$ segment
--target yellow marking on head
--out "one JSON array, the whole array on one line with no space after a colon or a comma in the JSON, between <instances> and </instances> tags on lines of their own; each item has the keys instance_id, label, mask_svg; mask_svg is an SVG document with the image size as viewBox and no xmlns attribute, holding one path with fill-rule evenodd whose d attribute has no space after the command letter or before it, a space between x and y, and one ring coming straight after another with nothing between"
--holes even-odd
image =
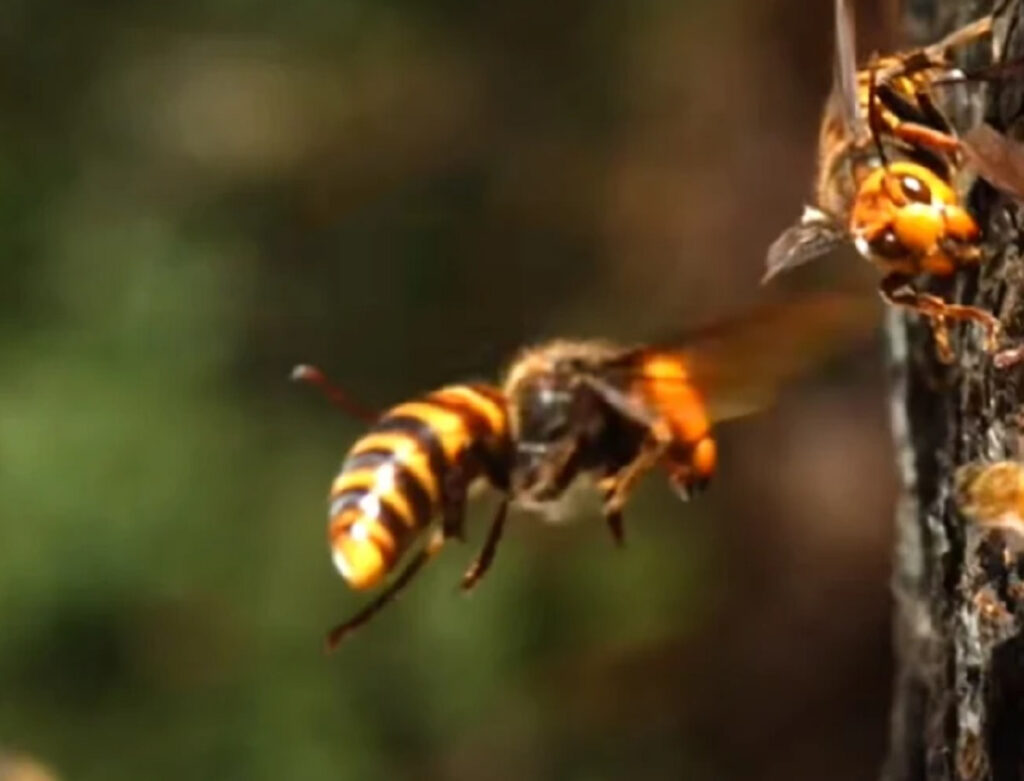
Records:
<instances>
[{"instance_id":1,"label":"yellow marking on head","mask_svg":"<svg viewBox=\"0 0 1024 781\"><path fill-rule=\"evenodd\" d=\"M450 399L457 403L461 402L470 408L480 416L487 420L489 429L493 434L500 436L505 432L507 424L505 409L498 402L466 385L444 387L433 396L446 400Z\"/></svg>"},{"instance_id":2,"label":"yellow marking on head","mask_svg":"<svg viewBox=\"0 0 1024 781\"><path fill-rule=\"evenodd\" d=\"M342 471L334 480L331 487L330 497L336 497L349 490L365 490L376 495L380 499L387 499L389 504L408 527L415 527L416 520L413 508L402 493L396 488L394 480L394 466L387 463L379 466Z\"/></svg>"},{"instance_id":3,"label":"yellow marking on head","mask_svg":"<svg viewBox=\"0 0 1024 781\"><path fill-rule=\"evenodd\" d=\"M439 441L449 463L454 463L470 444L469 430L464 417L454 410L449 410L425 401L415 401L398 405L389 411L385 417L403 416L417 419L432 430Z\"/></svg>"},{"instance_id":4,"label":"yellow marking on head","mask_svg":"<svg viewBox=\"0 0 1024 781\"><path fill-rule=\"evenodd\" d=\"M911 203L900 208L894 216L892 228L900 242L912 252L925 254L933 251L945 234L945 220L941 210L928 204Z\"/></svg>"},{"instance_id":5,"label":"yellow marking on head","mask_svg":"<svg viewBox=\"0 0 1024 781\"><path fill-rule=\"evenodd\" d=\"M389 451L401 465L410 471L427 493L432 504L436 505L441 497L438 478L431 469L428 455L423 446L413 434L399 431L391 432L372 432L357 441L350 451L350 457L373 451Z\"/></svg>"}]
</instances>

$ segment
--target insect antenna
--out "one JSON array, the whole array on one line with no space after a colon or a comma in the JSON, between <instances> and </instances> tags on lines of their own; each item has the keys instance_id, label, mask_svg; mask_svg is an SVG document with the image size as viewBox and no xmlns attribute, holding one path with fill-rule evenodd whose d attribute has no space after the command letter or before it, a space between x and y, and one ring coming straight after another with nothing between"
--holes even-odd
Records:
<instances>
[{"instance_id":1,"label":"insect antenna","mask_svg":"<svg viewBox=\"0 0 1024 781\"><path fill-rule=\"evenodd\" d=\"M290 376L291 381L302 382L317 388L321 391L329 403L337 407L347 414L361 421L371 423L376 421L378 413L354 399L330 380L322 370L317 367L306 364L301 364L294 367Z\"/></svg>"}]
</instances>

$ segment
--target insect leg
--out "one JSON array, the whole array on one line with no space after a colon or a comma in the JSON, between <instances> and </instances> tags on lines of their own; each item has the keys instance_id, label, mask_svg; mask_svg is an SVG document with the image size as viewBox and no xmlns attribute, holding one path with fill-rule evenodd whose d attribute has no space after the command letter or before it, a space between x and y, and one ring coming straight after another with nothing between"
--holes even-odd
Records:
<instances>
[{"instance_id":1,"label":"insect leg","mask_svg":"<svg viewBox=\"0 0 1024 781\"><path fill-rule=\"evenodd\" d=\"M1024 345L1017 346L1008 348L997 353L993 358L993 364L998 369L1007 369L1024 362Z\"/></svg>"},{"instance_id":2,"label":"insect leg","mask_svg":"<svg viewBox=\"0 0 1024 781\"><path fill-rule=\"evenodd\" d=\"M901 274L890 274L882 280L880 291L884 299L893 304L911 309L931 320L938 356L945 363L952 363L954 356L949 343L948 320L974 321L984 329L986 335L985 348L988 353L997 350L1001 327L999 320L990 313L977 307L948 303L936 296L911 289L908 278Z\"/></svg>"},{"instance_id":3,"label":"insect leg","mask_svg":"<svg viewBox=\"0 0 1024 781\"><path fill-rule=\"evenodd\" d=\"M706 489L710 482L710 476L699 472L690 465L669 472L670 483L678 496L684 501L689 501L698 493Z\"/></svg>"},{"instance_id":4,"label":"insect leg","mask_svg":"<svg viewBox=\"0 0 1024 781\"><path fill-rule=\"evenodd\" d=\"M507 517L508 499L503 499L500 504L493 519L485 542L479 554L464 574L461 581L461 589L466 592L472 589L489 569L493 561L497 547L501 539L505 522Z\"/></svg>"},{"instance_id":5,"label":"insect leg","mask_svg":"<svg viewBox=\"0 0 1024 781\"><path fill-rule=\"evenodd\" d=\"M455 466L448 471L443 483L442 490L442 530L445 537L463 540L465 535L464 527L465 521L468 480L464 469L459 466Z\"/></svg>"},{"instance_id":6,"label":"insect leg","mask_svg":"<svg viewBox=\"0 0 1024 781\"><path fill-rule=\"evenodd\" d=\"M614 542L617 547L621 548L625 546L625 542L624 521L621 509L610 512L606 512L605 519Z\"/></svg>"},{"instance_id":7,"label":"insect leg","mask_svg":"<svg viewBox=\"0 0 1024 781\"><path fill-rule=\"evenodd\" d=\"M944 153L954 153L960 151L960 141L952 134L921 124L913 122L901 122L892 126L890 130L893 135L911 145L920 145Z\"/></svg>"},{"instance_id":8,"label":"insect leg","mask_svg":"<svg viewBox=\"0 0 1024 781\"><path fill-rule=\"evenodd\" d=\"M375 422L379 414L351 398L348 394L331 382L321 369L312 365L300 364L293 368L290 378L294 381L301 382L317 387L329 402L354 418L370 423Z\"/></svg>"},{"instance_id":9,"label":"insect leg","mask_svg":"<svg viewBox=\"0 0 1024 781\"><path fill-rule=\"evenodd\" d=\"M924 48L923 52L929 61L936 63L943 63L948 61L950 53L954 50L970 43L979 38L992 32L994 19L997 14L1001 13L1002 9L997 7L989 14L963 26L953 31L939 41Z\"/></svg>"},{"instance_id":10,"label":"insect leg","mask_svg":"<svg viewBox=\"0 0 1024 781\"><path fill-rule=\"evenodd\" d=\"M613 476L600 481L599 485L604 491L607 484L605 508L610 513L621 509L638 479L653 467L662 457L666 449L666 445L659 441L654 443L643 450L637 458Z\"/></svg>"},{"instance_id":11,"label":"insect leg","mask_svg":"<svg viewBox=\"0 0 1024 781\"><path fill-rule=\"evenodd\" d=\"M670 440L664 439L665 433L658 434L656 426L651 428L655 437L647 443L635 459L617 472L599 480L596 485L603 496L603 514L616 545L621 547L624 543L624 531L622 510L637 480L657 463L664 454Z\"/></svg>"},{"instance_id":12,"label":"insect leg","mask_svg":"<svg viewBox=\"0 0 1024 781\"><path fill-rule=\"evenodd\" d=\"M325 650L331 653L345 637L366 623L387 604L396 598L425 564L439 552L445 540L443 530L435 530L431 538L384 591L351 618L331 629L326 637Z\"/></svg>"},{"instance_id":13,"label":"insect leg","mask_svg":"<svg viewBox=\"0 0 1024 781\"><path fill-rule=\"evenodd\" d=\"M949 33L946 37L926 47L909 52L897 58L895 62L879 68L879 79L884 81L900 75L911 75L924 70L949 68L952 52L992 32L995 17L1001 15L1004 7L1008 4L1006 0L1001 0L991 13Z\"/></svg>"}]
</instances>

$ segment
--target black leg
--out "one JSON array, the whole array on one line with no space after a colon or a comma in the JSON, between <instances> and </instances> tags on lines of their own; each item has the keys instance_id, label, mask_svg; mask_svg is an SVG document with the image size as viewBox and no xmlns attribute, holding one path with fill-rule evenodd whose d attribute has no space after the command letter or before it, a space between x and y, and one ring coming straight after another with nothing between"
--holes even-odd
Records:
<instances>
[{"instance_id":1,"label":"black leg","mask_svg":"<svg viewBox=\"0 0 1024 781\"><path fill-rule=\"evenodd\" d=\"M625 542L623 508L637 480L658 463L664 454L670 440L662 429L663 423L651 427L655 438L646 441L635 458L617 471L602 478L596 484L603 497L603 515L616 546L624 548Z\"/></svg>"},{"instance_id":2,"label":"black leg","mask_svg":"<svg viewBox=\"0 0 1024 781\"><path fill-rule=\"evenodd\" d=\"M444 479L442 487L442 529L445 537L464 540L465 536L464 526L466 509L466 497L468 486L468 482L465 472L460 467L456 466L450 469Z\"/></svg>"},{"instance_id":3,"label":"black leg","mask_svg":"<svg viewBox=\"0 0 1024 781\"><path fill-rule=\"evenodd\" d=\"M437 530L430 539L388 587L377 597L351 618L331 629L326 638L325 651L332 652L345 637L365 624L387 604L394 600L420 570L441 548L445 539L442 531Z\"/></svg>"},{"instance_id":4,"label":"black leg","mask_svg":"<svg viewBox=\"0 0 1024 781\"><path fill-rule=\"evenodd\" d=\"M508 509L508 499L503 499L500 504L493 519L486 539L480 553L463 575L461 583L461 589L466 592L472 589L489 569L493 561L497 547L501 539Z\"/></svg>"},{"instance_id":5,"label":"black leg","mask_svg":"<svg viewBox=\"0 0 1024 781\"><path fill-rule=\"evenodd\" d=\"M605 519L616 547L621 548L625 547L625 538L623 514L621 510L612 510L605 515Z\"/></svg>"}]
</instances>

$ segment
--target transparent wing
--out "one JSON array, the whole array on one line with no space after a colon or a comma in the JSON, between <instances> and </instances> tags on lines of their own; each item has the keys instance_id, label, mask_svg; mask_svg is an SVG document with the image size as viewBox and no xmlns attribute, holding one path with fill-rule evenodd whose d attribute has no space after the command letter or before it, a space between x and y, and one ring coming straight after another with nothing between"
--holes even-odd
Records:
<instances>
[{"instance_id":1,"label":"transparent wing","mask_svg":"<svg viewBox=\"0 0 1024 781\"><path fill-rule=\"evenodd\" d=\"M771 404L782 388L819 368L830 359L871 337L879 324L881 305L877 296L836 293L817 293L762 307L743 317L721 322L664 343L668 346L647 346L625 351L609 360L592 383L607 389L602 395L640 422L656 415L656 411L642 409L642 404L622 391L639 378L648 383L690 383L701 393L713 420L720 421L750 414ZM652 357L677 359L685 374L675 378L645 375L644 368Z\"/></svg>"},{"instance_id":2,"label":"transparent wing","mask_svg":"<svg viewBox=\"0 0 1024 781\"><path fill-rule=\"evenodd\" d=\"M697 335L681 352L695 384L703 392L713 420L725 420L749 414L770 404L784 387L812 373L840 354L868 341L876 332L881 316L882 306L877 296L872 294L820 293L762 308L751 316Z\"/></svg>"},{"instance_id":3,"label":"transparent wing","mask_svg":"<svg viewBox=\"0 0 1024 781\"><path fill-rule=\"evenodd\" d=\"M835 0L834 7L835 41L834 80L833 90L839 102L841 115L846 126L855 132L863 118L858 116L857 77L857 68L855 42L855 23L849 0Z\"/></svg>"},{"instance_id":4,"label":"transparent wing","mask_svg":"<svg viewBox=\"0 0 1024 781\"><path fill-rule=\"evenodd\" d=\"M1013 140L986 124L982 124L968 131L962 137L962 149L967 163L983 178L999 190L1019 200L1024 201L1024 144Z\"/></svg>"},{"instance_id":5,"label":"transparent wing","mask_svg":"<svg viewBox=\"0 0 1024 781\"><path fill-rule=\"evenodd\" d=\"M800 221L786 229L770 246L766 258L766 270L762 280L762 285L783 272L816 259L842 246L847 240L846 233L836 220L825 213L807 206Z\"/></svg>"}]
</instances>

